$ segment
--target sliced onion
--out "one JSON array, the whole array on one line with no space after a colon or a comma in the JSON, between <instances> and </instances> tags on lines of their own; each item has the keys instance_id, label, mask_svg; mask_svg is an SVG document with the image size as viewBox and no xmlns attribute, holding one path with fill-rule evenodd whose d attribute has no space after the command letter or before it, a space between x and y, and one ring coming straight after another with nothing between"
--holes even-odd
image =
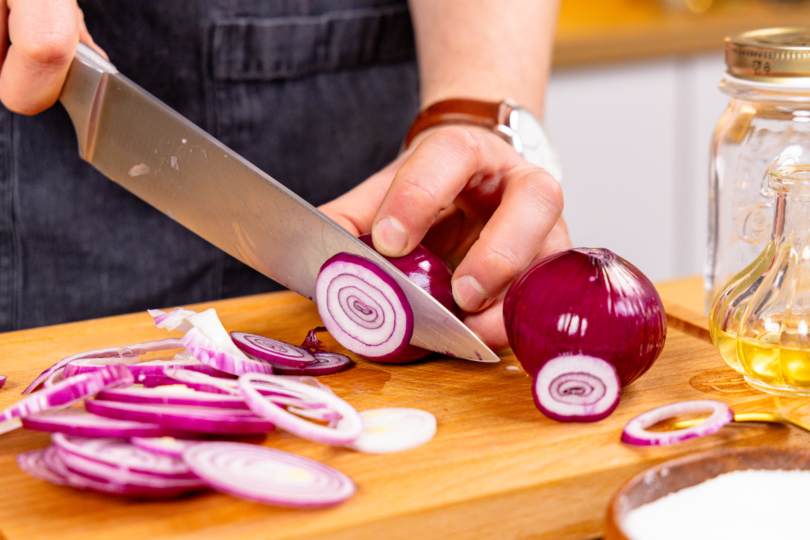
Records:
<instances>
[{"instance_id":1,"label":"sliced onion","mask_svg":"<svg viewBox=\"0 0 810 540\"><path fill-rule=\"evenodd\" d=\"M220 394L195 390L184 385L174 385L154 388L136 388L114 389L100 392L96 399L135 403L213 407L227 409L249 409L242 396Z\"/></svg>"},{"instance_id":2,"label":"sliced onion","mask_svg":"<svg viewBox=\"0 0 810 540\"><path fill-rule=\"evenodd\" d=\"M7 376L3 375L1 376L0 377L0 387L1 389L4 385L7 379Z\"/></svg>"},{"instance_id":3,"label":"sliced onion","mask_svg":"<svg viewBox=\"0 0 810 540\"><path fill-rule=\"evenodd\" d=\"M184 451L194 445L199 444L200 441L194 440L179 439L167 436L160 437L133 437L129 440L132 444L147 451L160 455L181 459Z\"/></svg>"},{"instance_id":4,"label":"sliced onion","mask_svg":"<svg viewBox=\"0 0 810 540\"><path fill-rule=\"evenodd\" d=\"M714 400L693 400L674 403L655 408L632 419L625 426L622 432L621 439L624 443L641 446L667 445L684 441L690 439L716 433L725 425L733 420L733 413L726 403ZM710 416L697 425L677 430L662 432L654 432L647 430L647 428L669 418L679 415L700 412L711 412Z\"/></svg>"},{"instance_id":5,"label":"sliced onion","mask_svg":"<svg viewBox=\"0 0 810 540\"><path fill-rule=\"evenodd\" d=\"M90 397L103 390L114 387L131 385L134 381L131 373L127 367L122 365L111 365L97 371L76 376L62 381L49 388L43 389L30 395L4 410L0 415L0 422L54 408L65 408L83 399Z\"/></svg>"},{"instance_id":6,"label":"sliced onion","mask_svg":"<svg viewBox=\"0 0 810 540\"><path fill-rule=\"evenodd\" d=\"M68 454L79 456L90 461L104 464L118 468L122 474L129 472L133 472L165 478L195 478L195 476L182 460L156 454L142 449L130 443L126 439L112 438L91 438L67 436L61 433L55 433L52 437L53 444L58 447L63 458Z\"/></svg>"},{"instance_id":7,"label":"sliced onion","mask_svg":"<svg viewBox=\"0 0 810 540\"><path fill-rule=\"evenodd\" d=\"M273 367L275 373L287 375L321 376L336 373L345 369L352 365L352 361L348 356L337 353L329 352L313 352L314 360L308 364L299 368L274 364Z\"/></svg>"},{"instance_id":8,"label":"sliced onion","mask_svg":"<svg viewBox=\"0 0 810 540\"><path fill-rule=\"evenodd\" d=\"M246 373L255 372L273 374L273 369L270 363L254 357L249 357L234 346L234 348L239 354L235 354L231 351L219 347L199 330L194 328L183 336L183 343L191 353L202 362L222 371L235 375Z\"/></svg>"},{"instance_id":9,"label":"sliced onion","mask_svg":"<svg viewBox=\"0 0 810 540\"><path fill-rule=\"evenodd\" d=\"M205 488L204 483L198 479L171 479L133 473L122 475L116 467L98 463L90 463L78 457L60 453L58 446L52 445L46 449L42 459L53 472L63 477L69 486L104 494L140 498L170 498ZM65 461L66 456L70 464Z\"/></svg>"},{"instance_id":10,"label":"sliced onion","mask_svg":"<svg viewBox=\"0 0 810 540\"><path fill-rule=\"evenodd\" d=\"M356 410L346 402L337 396L302 383L288 380L284 377L258 374L245 374L238 379L238 386L250 408L258 415L269 419L280 428L306 439L333 445L345 445L356 439L362 431L362 422ZM285 391L292 390L314 401L322 403L329 409L339 414L341 419L337 426L321 426L290 412L259 393L255 386L255 382L263 382L277 386Z\"/></svg>"},{"instance_id":11,"label":"sliced onion","mask_svg":"<svg viewBox=\"0 0 810 540\"><path fill-rule=\"evenodd\" d=\"M253 356L276 365L296 367L303 367L315 360L312 354L307 350L301 347L297 347L284 342L267 337L243 332L231 332L230 335L236 346L246 353Z\"/></svg>"},{"instance_id":12,"label":"sliced onion","mask_svg":"<svg viewBox=\"0 0 810 540\"><path fill-rule=\"evenodd\" d=\"M138 361L140 355L152 352L177 348L184 348L182 343L179 339L173 338L162 340L119 347L115 347L93 350L80 353L64 358L41 373L22 393L29 394L37 388L55 371L62 370L70 363L76 360L91 358L117 358L122 359L121 363L125 363L130 360L134 363Z\"/></svg>"},{"instance_id":13,"label":"sliced onion","mask_svg":"<svg viewBox=\"0 0 810 540\"><path fill-rule=\"evenodd\" d=\"M355 255L340 253L327 260L320 270L316 283L316 300L318 311L325 326L333 337L348 350L365 357L380 361L406 361L401 358L410 348L409 342L413 332L413 311L397 282L369 260Z\"/></svg>"},{"instance_id":14,"label":"sliced onion","mask_svg":"<svg viewBox=\"0 0 810 540\"><path fill-rule=\"evenodd\" d=\"M575 422L593 422L608 417L618 405L621 393L621 384L615 367L610 363L601 359L583 355L559 356L546 362L536 375L533 386L533 395L536 405L541 412L550 418L560 421Z\"/></svg>"},{"instance_id":15,"label":"sliced onion","mask_svg":"<svg viewBox=\"0 0 810 540\"><path fill-rule=\"evenodd\" d=\"M436 432L436 419L431 413L422 410L409 408L382 408L378 409L367 410L360 413L363 424L363 430L360 436L347 447L360 452L378 454L398 452L415 448L431 441Z\"/></svg>"},{"instance_id":16,"label":"sliced onion","mask_svg":"<svg viewBox=\"0 0 810 540\"><path fill-rule=\"evenodd\" d=\"M224 442L198 443L184 452L183 459L195 473L213 488L240 498L284 507L307 508L332 506L344 501L353 495L356 487L348 476L328 466L306 458L268 447Z\"/></svg>"},{"instance_id":17,"label":"sliced onion","mask_svg":"<svg viewBox=\"0 0 810 540\"><path fill-rule=\"evenodd\" d=\"M197 312L183 308L175 308L169 312L165 312L157 309L146 310L152 316L156 326L170 331L176 329L185 333L194 327L188 320L189 317L197 314Z\"/></svg>"},{"instance_id":18,"label":"sliced onion","mask_svg":"<svg viewBox=\"0 0 810 540\"><path fill-rule=\"evenodd\" d=\"M83 409L70 408L59 410L49 410L29 415L22 419L22 425L27 429L48 432L58 432L73 436L86 437L119 438L138 437L160 437L174 432L155 424L110 419L89 413Z\"/></svg>"},{"instance_id":19,"label":"sliced onion","mask_svg":"<svg viewBox=\"0 0 810 540\"><path fill-rule=\"evenodd\" d=\"M158 424L166 428L186 432L220 434L246 434L267 433L274 430L274 424L265 418L260 417L249 411L201 407L136 404L99 400L90 400L85 403L86 409L91 413L110 418Z\"/></svg>"},{"instance_id":20,"label":"sliced onion","mask_svg":"<svg viewBox=\"0 0 810 540\"><path fill-rule=\"evenodd\" d=\"M20 469L30 475L55 485L68 485L67 479L50 468L44 458L47 449L37 449L21 453L16 456L17 463Z\"/></svg>"}]
</instances>

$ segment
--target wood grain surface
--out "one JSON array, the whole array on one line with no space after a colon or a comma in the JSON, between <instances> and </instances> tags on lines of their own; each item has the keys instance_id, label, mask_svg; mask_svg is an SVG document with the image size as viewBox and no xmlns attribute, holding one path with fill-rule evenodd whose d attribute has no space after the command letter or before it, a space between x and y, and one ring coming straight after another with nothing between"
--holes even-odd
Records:
<instances>
[{"instance_id":1,"label":"wood grain surface","mask_svg":"<svg viewBox=\"0 0 810 540\"><path fill-rule=\"evenodd\" d=\"M648 373L625 389L619 407L608 419L592 424L563 424L547 419L534 408L529 379L513 356L505 351L500 364L480 364L437 356L406 366L376 364L358 359L350 370L321 379L359 410L388 406L417 407L433 413L439 422L436 439L417 449L390 455L363 455L350 450L309 442L281 432L268 435L264 444L319 460L350 475L359 488L352 500L331 509L301 511L277 508L210 492L171 501L150 502L114 498L50 485L20 472L15 463L16 453L49 445L48 434L19 430L3 435L0 441L0 532L5 540L176 539L463 539L582 539L599 537L609 497L633 474L664 460L711 448L759 445L809 445L810 435L793 428L752 424L724 428L719 434L663 448L631 447L618 441L623 424L641 411L677 400L714 397L731 404L735 411L778 410L788 414L810 414L808 402L770 396L751 390L723 361L709 342L671 326L662 356ZM0 392L0 406L9 406L40 371L65 356L95 348L129 344L166 337L169 333L155 328L146 312L0 335L0 374L8 375L8 382ZM215 307L227 329L255 332L298 344L319 320L313 304L291 293L276 293L206 304ZM341 349L326 336L327 345Z\"/></svg>"}]
</instances>

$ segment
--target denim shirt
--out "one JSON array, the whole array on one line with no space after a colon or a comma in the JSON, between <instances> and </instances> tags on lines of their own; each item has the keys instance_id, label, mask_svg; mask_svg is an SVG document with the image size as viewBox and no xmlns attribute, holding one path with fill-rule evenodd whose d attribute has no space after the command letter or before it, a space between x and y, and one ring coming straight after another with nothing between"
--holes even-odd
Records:
<instances>
[{"instance_id":1,"label":"denim shirt","mask_svg":"<svg viewBox=\"0 0 810 540\"><path fill-rule=\"evenodd\" d=\"M418 85L413 34L405 0L86 0L80 1L89 31L122 73L316 206L347 191L396 157L402 138L418 108ZM0 332L262 292L280 288L276 284L227 255L102 176L78 157L75 133L64 109L58 104L42 114L27 118L0 108Z\"/></svg>"}]
</instances>

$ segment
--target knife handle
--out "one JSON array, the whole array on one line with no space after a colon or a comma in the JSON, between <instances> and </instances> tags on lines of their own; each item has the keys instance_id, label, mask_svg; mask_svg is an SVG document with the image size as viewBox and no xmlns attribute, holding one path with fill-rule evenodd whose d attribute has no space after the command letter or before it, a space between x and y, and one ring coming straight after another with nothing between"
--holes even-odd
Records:
<instances>
[{"instance_id":1,"label":"knife handle","mask_svg":"<svg viewBox=\"0 0 810 540\"><path fill-rule=\"evenodd\" d=\"M102 101L96 98L103 93L107 77L118 72L115 66L87 45L79 43L60 95L59 100L67 111L76 131L79 148L79 154L82 159L89 161L92 154L92 143L98 111L92 105Z\"/></svg>"}]
</instances>

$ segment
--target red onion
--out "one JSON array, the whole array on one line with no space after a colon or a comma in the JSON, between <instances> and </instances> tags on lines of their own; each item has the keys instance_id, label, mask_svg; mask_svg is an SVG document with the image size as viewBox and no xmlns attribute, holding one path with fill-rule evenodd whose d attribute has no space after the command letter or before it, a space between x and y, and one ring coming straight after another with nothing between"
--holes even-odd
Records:
<instances>
[{"instance_id":1,"label":"red onion","mask_svg":"<svg viewBox=\"0 0 810 540\"><path fill-rule=\"evenodd\" d=\"M316 360L309 351L301 347L297 347L284 342L267 337L243 332L231 332L230 336L236 346L244 352L267 362L274 364L301 368Z\"/></svg>"},{"instance_id":2,"label":"red onion","mask_svg":"<svg viewBox=\"0 0 810 540\"><path fill-rule=\"evenodd\" d=\"M184 385L173 385L153 388L135 388L115 389L103 391L96 395L96 399L135 403L211 407L227 409L249 409L244 399L239 396L228 395L195 390Z\"/></svg>"},{"instance_id":3,"label":"red onion","mask_svg":"<svg viewBox=\"0 0 810 540\"><path fill-rule=\"evenodd\" d=\"M238 386L250 408L258 415L267 418L280 428L306 439L327 444L340 445L348 444L359 436L362 430L362 422L356 410L346 402L333 394L306 384L290 380L284 377L258 374L244 374L238 380ZM340 414L341 420L337 427L317 424L292 413L259 393L254 385L257 381L276 385L283 391L291 390L312 400L324 403L330 410Z\"/></svg>"},{"instance_id":4,"label":"red onion","mask_svg":"<svg viewBox=\"0 0 810 540\"><path fill-rule=\"evenodd\" d=\"M285 375L320 376L332 374L344 370L352 365L352 361L348 356L332 352L313 352L314 360L308 364L302 367L295 367L273 364L274 373Z\"/></svg>"},{"instance_id":5,"label":"red onion","mask_svg":"<svg viewBox=\"0 0 810 540\"><path fill-rule=\"evenodd\" d=\"M97 371L76 376L62 381L49 388L41 390L30 395L4 410L0 415L0 422L55 408L66 408L73 404L108 388L131 385L134 381L132 376L127 367L122 365L111 365Z\"/></svg>"},{"instance_id":6,"label":"red onion","mask_svg":"<svg viewBox=\"0 0 810 540\"><path fill-rule=\"evenodd\" d=\"M166 436L159 437L131 437L129 442L140 448L156 454L182 459L182 455L185 450L196 444L199 444L200 440L194 440L178 439Z\"/></svg>"},{"instance_id":7,"label":"red onion","mask_svg":"<svg viewBox=\"0 0 810 540\"><path fill-rule=\"evenodd\" d=\"M35 449L35 450L24 452L17 455L16 460L19 468L23 471L41 480L43 480L55 485L69 485L65 477L51 470L44 458L47 449Z\"/></svg>"},{"instance_id":8,"label":"red onion","mask_svg":"<svg viewBox=\"0 0 810 540\"><path fill-rule=\"evenodd\" d=\"M1 376L0 377L0 387L1 389L4 385L7 379L7 376L3 375Z\"/></svg>"},{"instance_id":9,"label":"red onion","mask_svg":"<svg viewBox=\"0 0 810 540\"><path fill-rule=\"evenodd\" d=\"M623 429L621 440L628 444L643 446L660 445L667 445L684 441L693 438L714 434L727 424L733 420L733 413L726 403L714 400L692 400L661 406L641 414L628 422ZM681 429L663 432L651 432L647 428L664 420L679 415L698 412L712 412L709 417L696 425Z\"/></svg>"},{"instance_id":10,"label":"red onion","mask_svg":"<svg viewBox=\"0 0 810 540\"><path fill-rule=\"evenodd\" d=\"M622 385L628 385L649 369L663 348L666 334L666 317L660 297L651 282L637 268L608 250L579 248L556 253L534 262L510 287L504 299L504 319L509 342L515 354L527 373L536 378L550 360L560 358L562 363L570 363L569 369L556 364L554 377L544 376L542 384L565 381L566 396L583 395L601 385L593 382L599 378L607 391L615 387L611 381L612 375L605 370L591 371L588 366L599 366L597 362L581 362L582 356L600 359L613 365ZM554 404L554 391L542 392L552 398L542 408L560 420L588 421L603 417L606 408L596 415L592 403L583 401L582 407L572 407L572 399L561 401L559 410ZM618 388L615 395L606 397L607 401L618 400Z\"/></svg>"},{"instance_id":11,"label":"red onion","mask_svg":"<svg viewBox=\"0 0 810 540\"><path fill-rule=\"evenodd\" d=\"M275 430L273 423L246 410L205 407L141 404L134 404L101 400L90 400L85 403L86 409L91 413L110 418L157 424L172 430L196 433L227 434L246 434L267 433Z\"/></svg>"},{"instance_id":12,"label":"red onion","mask_svg":"<svg viewBox=\"0 0 810 540\"><path fill-rule=\"evenodd\" d=\"M159 437L175 433L158 425L140 422L116 420L92 414L83 409L69 408L71 409L45 411L27 416L22 419L22 425L27 429L48 432L58 432L80 437L115 437L120 438L137 437Z\"/></svg>"},{"instance_id":13,"label":"red onion","mask_svg":"<svg viewBox=\"0 0 810 540\"><path fill-rule=\"evenodd\" d=\"M195 473L213 488L240 498L279 506L302 508L331 506L340 503L353 495L356 488L351 479L339 471L310 459L267 447L225 442L211 442L194 445L183 453L183 459Z\"/></svg>"}]
</instances>

